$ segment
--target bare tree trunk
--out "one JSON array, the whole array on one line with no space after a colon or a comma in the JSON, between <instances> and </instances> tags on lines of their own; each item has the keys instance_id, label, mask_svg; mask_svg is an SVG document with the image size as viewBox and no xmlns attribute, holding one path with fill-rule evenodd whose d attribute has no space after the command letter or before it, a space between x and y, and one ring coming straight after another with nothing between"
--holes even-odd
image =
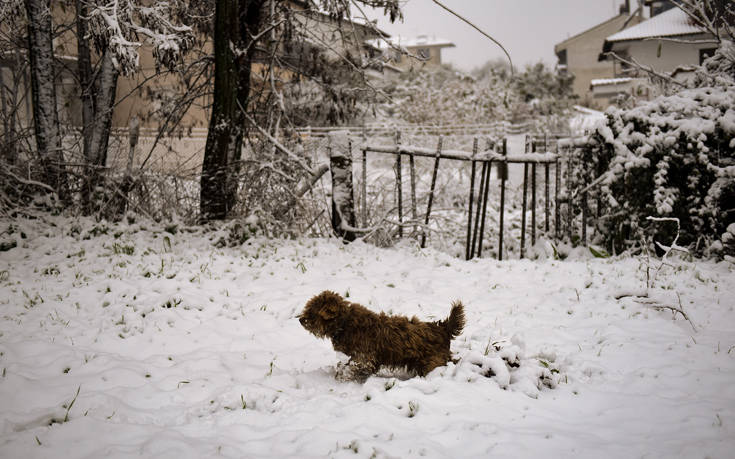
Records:
<instances>
[{"instance_id":1,"label":"bare tree trunk","mask_svg":"<svg viewBox=\"0 0 735 459\"><path fill-rule=\"evenodd\" d=\"M83 205L86 212L91 213L95 210L93 196L96 189L105 186L104 168L106 164L108 147L119 72L114 66L112 53L107 50L102 55L97 72L93 69L91 61L91 52L89 44L87 19L88 15L88 8L84 0L76 0L77 18L77 32L78 66L82 105L82 130L84 153L85 160L89 168L87 172L82 192Z\"/></svg>"},{"instance_id":2,"label":"bare tree trunk","mask_svg":"<svg viewBox=\"0 0 735 459\"><path fill-rule=\"evenodd\" d=\"M56 190L62 201L67 199L65 171L61 146L60 126L56 102L54 62L52 36L52 20L50 6L50 0L25 0L28 19L28 42L34 123L36 142L43 169L44 180Z\"/></svg>"},{"instance_id":3,"label":"bare tree trunk","mask_svg":"<svg viewBox=\"0 0 735 459\"><path fill-rule=\"evenodd\" d=\"M112 54L108 51L103 54L94 84L95 97L94 102L93 118L87 121L91 124L89 150L85 155L90 164L99 168L106 165L109 140L119 72L115 68Z\"/></svg>"},{"instance_id":4,"label":"bare tree trunk","mask_svg":"<svg viewBox=\"0 0 735 459\"><path fill-rule=\"evenodd\" d=\"M93 71L91 60L91 53L88 40L84 38L88 35L87 19L85 19L88 15L88 8L84 0L76 0L76 9L77 15L76 19L77 33L78 72L82 105L82 126L83 148L85 158L89 158L91 135L91 121L94 117L95 93L93 85L94 80Z\"/></svg>"},{"instance_id":5,"label":"bare tree trunk","mask_svg":"<svg viewBox=\"0 0 735 459\"><path fill-rule=\"evenodd\" d=\"M0 117L2 117L2 136L0 136L0 159L9 164L14 164L16 158L15 145L15 128L14 117L11 113L12 108L9 105L6 95L6 86L2 69L0 69Z\"/></svg>"},{"instance_id":6,"label":"bare tree trunk","mask_svg":"<svg viewBox=\"0 0 735 459\"><path fill-rule=\"evenodd\" d=\"M200 195L200 217L202 221L225 218L234 203L234 197L228 186L227 176L232 174L228 169L241 148L242 142L242 125L237 125L238 80L239 76L238 62L235 57L232 48L233 44L238 43L239 27L238 14L239 0L217 0L215 14L214 49L215 58L214 75L214 97L203 162Z\"/></svg>"},{"instance_id":7,"label":"bare tree trunk","mask_svg":"<svg viewBox=\"0 0 735 459\"><path fill-rule=\"evenodd\" d=\"M252 39L258 31L263 0L217 0L215 14L214 49L215 58L214 75L214 97L202 169L200 197L200 217L202 221L226 218L235 204L238 182L245 121L243 110L247 110L250 92L250 80L254 49Z\"/></svg>"}]
</instances>

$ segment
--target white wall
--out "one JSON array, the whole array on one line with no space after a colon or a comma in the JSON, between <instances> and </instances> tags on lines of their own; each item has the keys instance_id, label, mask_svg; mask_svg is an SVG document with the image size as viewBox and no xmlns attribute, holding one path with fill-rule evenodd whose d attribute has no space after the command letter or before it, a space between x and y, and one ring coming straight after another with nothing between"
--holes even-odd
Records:
<instances>
[{"instance_id":1,"label":"white wall","mask_svg":"<svg viewBox=\"0 0 735 459\"><path fill-rule=\"evenodd\" d=\"M663 40L647 40L643 41L629 42L627 47L629 56L636 60L639 64L650 66L657 71L662 72L670 72L679 66L686 65L699 65L699 49L715 48L717 45L708 43L702 44L686 43L682 43ZM700 36L698 39L705 38Z\"/></svg>"}]
</instances>

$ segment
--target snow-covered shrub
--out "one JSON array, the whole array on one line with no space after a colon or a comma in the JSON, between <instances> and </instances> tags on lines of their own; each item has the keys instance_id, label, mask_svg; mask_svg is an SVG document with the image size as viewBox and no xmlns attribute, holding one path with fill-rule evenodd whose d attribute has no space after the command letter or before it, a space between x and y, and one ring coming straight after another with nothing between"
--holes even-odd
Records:
<instances>
[{"instance_id":1,"label":"snow-covered shrub","mask_svg":"<svg viewBox=\"0 0 735 459\"><path fill-rule=\"evenodd\" d=\"M696 72L696 76L693 82L694 86L700 87L704 86L731 85L735 83L735 43L729 40L723 40L713 56L706 60L700 69Z\"/></svg>"},{"instance_id":2,"label":"snow-covered shrub","mask_svg":"<svg viewBox=\"0 0 735 459\"><path fill-rule=\"evenodd\" d=\"M735 223L728 225L726 231L722 235L721 239L721 243L723 247L724 258L731 262L735 263Z\"/></svg>"},{"instance_id":3,"label":"snow-covered shrub","mask_svg":"<svg viewBox=\"0 0 735 459\"><path fill-rule=\"evenodd\" d=\"M606 112L607 122L596 129L589 138L590 147L584 152L576 178L578 185L585 183L583 175L588 173L587 179L606 174L597 195L605 209L597 228L609 246L618 250L651 236L660 241L671 241L673 229L645 221L648 216L677 217L681 222L681 243L701 252L709 246L706 242L717 239L735 219L732 204L735 200L735 84L720 85L686 89L673 95L660 97L629 110L611 108Z\"/></svg>"}]
</instances>

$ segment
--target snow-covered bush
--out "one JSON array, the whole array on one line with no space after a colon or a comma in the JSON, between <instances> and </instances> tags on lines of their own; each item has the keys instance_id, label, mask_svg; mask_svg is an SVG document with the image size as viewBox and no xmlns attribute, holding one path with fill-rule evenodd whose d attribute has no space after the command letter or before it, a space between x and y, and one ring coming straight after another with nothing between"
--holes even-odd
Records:
<instances>
[{"instance_id":1,"label":"snow-covered bush","mask_svg":"<svg viewBox=\"0 0 735 459\"><path fill-rule=\"evenodd\" d=\"M735 223L733 223L728 226L726 230L722 235L721 240L723 255L725 259L735 264Z\"/></svg>"},{"instance_id":2,"label":"snow-covered bush","mask_svg":"<svg viewBox=\"0 0 735 459\"><path fill-rule=\"evenodd\" d=\"M596 129L589 138L589 148L583 153L582 166L575 177L580 185L594 176L605 174L598 196L606 210L598 223L598 229L609 246L618 250L640 242L644 238L652 236L657 240L671 241L673 229L647 223L646 216L678 217L681 222L681 243L692 247L698 253L705 252L735 219L733 204L735 197L735 84L728 72L733 69L724 64L723 53L730 52L732 45L727 41L719 53L703 66L697 81L705 86L684 89L673 95L663 96L628 110L612 108L606 112L607 122Z\"/></svg>"}]
</instances>

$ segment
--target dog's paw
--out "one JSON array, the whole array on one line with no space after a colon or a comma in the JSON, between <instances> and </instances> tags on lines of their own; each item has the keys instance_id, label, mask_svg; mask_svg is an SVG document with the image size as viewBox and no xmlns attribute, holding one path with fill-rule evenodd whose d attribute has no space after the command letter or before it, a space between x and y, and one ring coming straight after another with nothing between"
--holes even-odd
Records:
<instances>
[{"instance_id":1,"label":"dog's paw","mask_svg":"<svg viewBox=\"0 0 735 459\"><path fill-rule=\"evenodd\" d=\"M342 382L350 381L352 371L349 368L348 363L339 361L335 369L335 380Z\"/></svg>"},{"instance_id":2,"label":"dog's paw","mask_svg":"<svg viewBox=\"0 0 735 459\"><path fill-rule=\"evenodd\" d=\"M352 361L346 363L342 362L338 362L335 370L335 380L342 382L351 382L364 383L370 375L374 373L374 371L370 371L372 367L369 368L365 365L358 364Z\"/></svg>"}]
</instances>

